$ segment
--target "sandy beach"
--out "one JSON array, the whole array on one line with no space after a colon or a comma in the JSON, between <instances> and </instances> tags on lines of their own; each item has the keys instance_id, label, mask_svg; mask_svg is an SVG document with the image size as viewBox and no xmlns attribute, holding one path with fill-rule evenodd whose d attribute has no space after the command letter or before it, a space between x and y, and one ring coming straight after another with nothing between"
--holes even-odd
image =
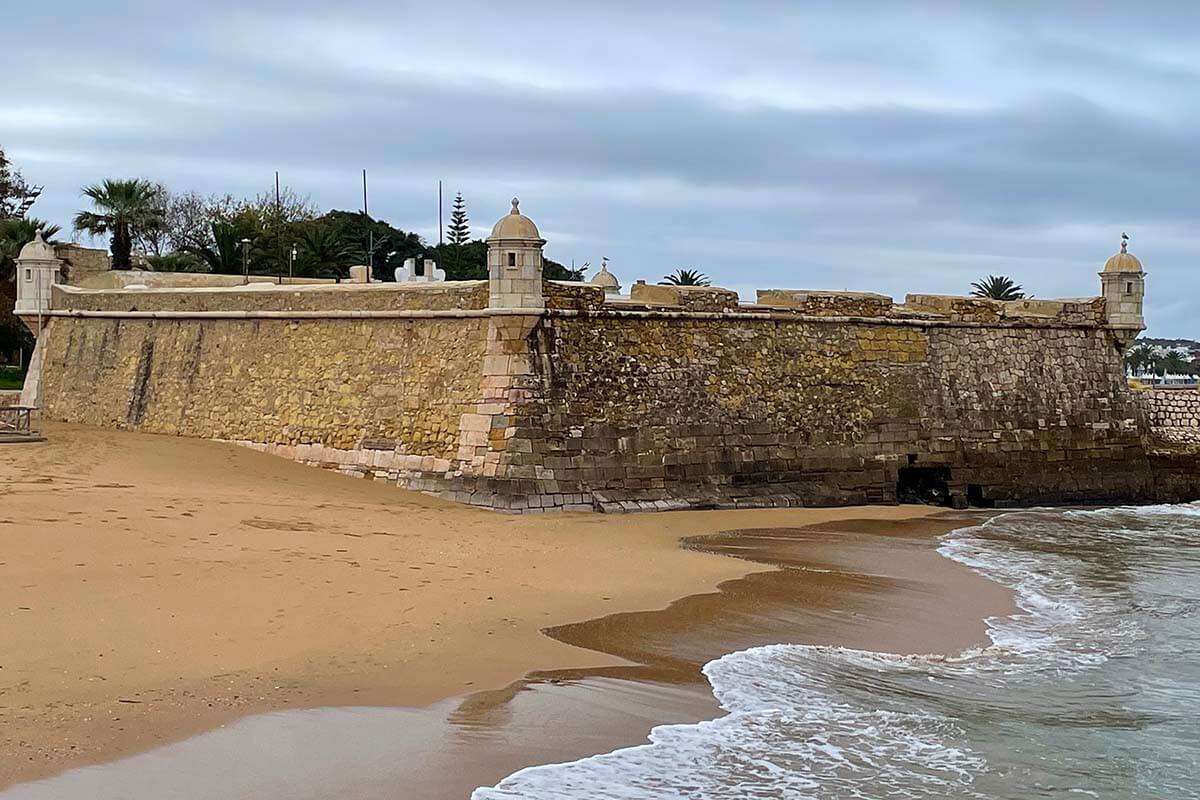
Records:
<instances>
[{"instance_id":1,"label":"sandy beach","mask_svg":"<svg viewBox=\"0 0 1200 800\"><path fill-rule=\"evenodd\" d=\"M343 706L422 707L423 725L454 723L482 733L423 757L409 796L458 797L523 765L637 743L658 722L702 719L719 713L698 672L704 662L737 648L782 641L836 644L897 652L954 652L983 639L983 618L1011 610L1009 592L935 554L935 535L971 522L920 506L604 515L587 514L500 515L210 442L52 425L47 443L0 448L0 787L142 752L261 712ZM578 706L579 695L599 692L612 702Z\"/></svg>"}]
</instances>

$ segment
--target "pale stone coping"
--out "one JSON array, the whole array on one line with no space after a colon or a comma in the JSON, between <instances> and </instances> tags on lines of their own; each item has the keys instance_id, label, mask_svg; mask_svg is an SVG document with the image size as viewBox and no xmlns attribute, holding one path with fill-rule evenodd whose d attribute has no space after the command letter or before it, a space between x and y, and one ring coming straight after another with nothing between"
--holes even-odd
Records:
<instances>
[{"instance_id":1,"label":"pale stone coping","mask_svg":"<svg viewBox=\"0 0 1200 800\"><path fill-rule=\"evenodd\" d=\"M542 314L542 309L499 309L356 310L300 310L278 311L269 310L233 311L116 311L103 310L57 309L43 312L45 316L71 318L185 319L393 319L416 318L462 318L515 315L525 316Z\"/></svg>"},{"instance_id":2,"label":"pale stone coping","mask_svg":"<svg viewBox=\"0 0 1200 800\"><path fill-rule=\"evenodd\" d=\"M593 310L547 309L545 315L555 317L586 317L739 320L787 321L829 324L842 324L847 323L912 327L996 328L1030 327L1035 328L1106 329L1110 326L1097 322L1072 322L1053 318L1025 319L1018 317L1010 317L1001 322L984 322L933 317L900 317L833 315L818 315L782 312L776 307L757 306L769 311L708 311L647 309L643 310L608 308ZM742 309L755 307L742 305Z\"/></svg>"},{"instance_id":3,"label":"pale stone coping","mask_svg":"<svg viewBox=\"0 0 1200 800\"><path fill-rule=\"evenodd\" d=\"M1000 300L971 296L918 293L906 294L905 302L899 307L933 308L942 309L956 302L963 301L991 306L1002 313L1009 313L1013 311L1020 315L1043 316L1052 316L1063 311L1067 305L1088 305L1102 298L1098 296L1083 298L1022 298L1011 300Z\"/></svg>"},{"instance_id":4,"label":"pale stone coping","mask_svg":"<svg viewBox=\"0 0 1200 800\"><path fill-rule=\"evenodd\" d=\"M783 296L789 296L799 299L811 297L830 298L843 298L881 300L893 303L893 298L887 295L873 292L844 290L800 289L788 289L775 288L771 289L756 289L757 296L761 298L765 295L777 294Z\"/></svg>"},{"instance_id":5,"label":"pale stone coping","mask_svg":"<svg viewBox=\"0 0 1200 800\"><path fill-rule=\"evenodd\" d=\"M45 316L68 318L165 319L415 319L424 318L475 318L497 316L514 316L572 318L624 318L763 321L827 324L855 324L912 327L980 328L1053 328L1103 330L1112 327L1098 322L1071 322L1050 318L1034 320L1017 317L998 322L985 322L936 318L813 315L772 311L675 311L647 309L643 310L607 308L591 310L527 308L486 308L482 309L420 310L200 311L107 311L62 309L46 311Z\"/></svg>"},{"instance_id":6,"label":"pale stone coping","mask_svg":"<svg viewBox=\"0 0 1200 800\"><path fill-rule=\"evenodd\" d=\"M79 269L73 264L69 285L79 288L117 290L135 285L162 288L199 288L241 286L245 277L240 274L228 274L165 272L144 269L112 270L106 265L103 269ZM290 277L283 280L288 285L333 284L333 279ZM268 276L255 275L256 279L265 280ZM279 276L269 276L272 281L277 280Z\"/></svg>"},{"instance_id":7,"label":"pale stone coping","mask_svg":"<svg viewBox=\"0 0 1200 800\"><path fill-rule=\"evenodd\" d=\"M463 291L489 283L485 280L430 282L374 282L369 284L361 283L279 284L265 276L255 276L259 278L247 284L199 286L177 286L173 287L129 285L118 288L88 288L72 285L56 284L55 288L69 294L85 295L136 294L197 294L212 293L221 294L245 292L281 292L314 293L328 292L343 293L368 292L434 292Z\"/></svg>"}]
</instances>

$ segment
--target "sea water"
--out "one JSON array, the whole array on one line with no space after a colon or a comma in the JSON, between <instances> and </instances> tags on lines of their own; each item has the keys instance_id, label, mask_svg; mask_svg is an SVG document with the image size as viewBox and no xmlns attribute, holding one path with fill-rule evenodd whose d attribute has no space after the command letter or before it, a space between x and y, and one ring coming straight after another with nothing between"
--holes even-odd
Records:
<instances>
[{"instance_id":1,"label":"sea water","mask_svg":"<svg viewBox=\"0 0 1200 800\"><path fill-rule=\"evenodd\" d=\"M989 621L990 646L949 657L907 657L834 648L780 644L730 654L708 664L704 671L727 715L707 723L655 727L647 744L567 763L528 768L472 795L473 800L649 800L756 800L768 798L1165 798L1200 798L1200 504L1077 511L1038 510L1008 514L947 536L939 552L1013 588L1020 613Z\"/></svg>"}]
</instances>

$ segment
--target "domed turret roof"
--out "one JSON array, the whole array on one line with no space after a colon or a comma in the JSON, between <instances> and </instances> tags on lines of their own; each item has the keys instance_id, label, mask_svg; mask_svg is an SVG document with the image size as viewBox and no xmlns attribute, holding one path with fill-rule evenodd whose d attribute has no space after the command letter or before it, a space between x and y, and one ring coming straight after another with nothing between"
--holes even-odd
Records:
<instances>
[{"instance_id":1,"label":"domed turret roof","mask_svg":"<svg viewBox=\"0 0 1200 800\"><path fill-rule=\"evenodd\" d=\"M1144 272L1141 262L1132 254L1127 252L1128 235L1122 234L1121 250L1109 258L1104 265L1103 272Z\"/></svg>"},{"instance_id":2,"label":"domed turret roof","mask_svg":"<svg viewBox=\"0 0 1200 800\"><path fill-rule=\"evenodd\" d=\"M520 213L518 198L513 198L511 211L503 217L494 225L491 235L492 239L517 239L540 240L541 236L534 222L526 216Z\"/></svg>"},{"instance_id":3,"label":"domed turret roof","mask_svg":"<svg viewBox=\"0 0 1200 800\"><path fill-rule=\"evenodd\" d=\"M620 284L616 276L611 273L607 270L607 261L602 263L601 270L593 276L590 282L593 285L602 288L608 293L616 293L620 291Z\"/></svg>"},{"instance_id":4,"label":"domed turret roof","mask_svg":"<svg viewBox=\"0 0 1200 800\"><path fill-rule=\"evenodd\" d=\"M35 234L35 238L24 246L20 252L18 259L22 261L48 261L55 260L57 257L53 246L44 241L42 230L38 230Z\"/></svg>"}]
</instances>

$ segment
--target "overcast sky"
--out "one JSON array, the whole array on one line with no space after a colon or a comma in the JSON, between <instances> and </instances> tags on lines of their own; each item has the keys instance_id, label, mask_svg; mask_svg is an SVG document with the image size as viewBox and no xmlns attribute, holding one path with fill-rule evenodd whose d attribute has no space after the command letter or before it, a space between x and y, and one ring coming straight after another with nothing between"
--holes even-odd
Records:
<instances>
[{"instance_id":1,"label":"overcast sky","mask_svg":"<svg viewBox=\"0 0 1200 800\"><path fill-rule=\"evenodd\" d=\"M1200 8L1193 2L827 2L441 2L269 0L265 2L43 0L6 9L0 31L0 141L28 178L47 187L34 212L64 226L81 203L79 186L107 177L148 177L177 190L250 194L271 189L274 171L325 209L361 207L360 169L371 173L371 214L437 241L437 179L465 195L475 234L483 237L515 193L548 240L547 255L565 263L609 259L624 284L687 266L752 300L757 287L781 287L960 293L985 273L1008 274L1040 297L1096 295L1097 272L1127 230L1147 270L1150 335L1199 336Z\"/></svg>"}]
</instances>

